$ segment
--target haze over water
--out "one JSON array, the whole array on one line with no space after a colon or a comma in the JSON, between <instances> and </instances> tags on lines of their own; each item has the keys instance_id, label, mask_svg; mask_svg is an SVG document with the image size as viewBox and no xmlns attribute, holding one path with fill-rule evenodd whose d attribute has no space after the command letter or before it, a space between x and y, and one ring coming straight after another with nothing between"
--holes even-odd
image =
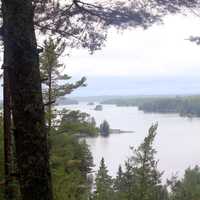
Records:
<instances>
[{"instance_id":1,"label":"haze over water","mask_svg":"<svg viewBox=\"0 0 200 200\"><path fill-rule=\"evenodd\" d=\"M159 159L159 170L164 171L163 180L170 177L177 172L179 176L183 175L184 170L190 166L200 165L200 118L187 118L181 117L177 114L148 114L138 110L136 107L118 107L114 105L103 105L103 111L95 111L93 106L89 106L85 103L81 103L77 105L64 106L69 109L79 109L90 114L94 117L98 126L105 118L109 123L111 127L127 131L135 131L134 133L112 134L107 138L100 137L94 138L88 138L87 142L90 146L91 151L93 156L95 165L94 170L98 170L99 163L102 157L104 157L107 166L109 170L110 175L115 176L120 164L123 166L124 162L131 154L130 146L137 147L143 140L147 133L148 129L152 123L158 122L159 125L154 145L157 151L156 157Z\"/></svg>"}]
</instances>

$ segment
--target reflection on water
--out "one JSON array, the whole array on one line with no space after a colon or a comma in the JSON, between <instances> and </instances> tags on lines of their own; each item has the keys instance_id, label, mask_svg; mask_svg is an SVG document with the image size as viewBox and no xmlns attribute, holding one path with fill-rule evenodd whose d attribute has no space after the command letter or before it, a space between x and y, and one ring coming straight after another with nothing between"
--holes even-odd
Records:
<instances>
[{"instance_id":1,"label":"reflection on water","mask_svg":"<svg viewBox=\"0 0 200 200\"><path fill-rule=\"evenodd\" d=\"M90 146L94 158L95 170L96 170L102 157L104 158L111 175L115 176L119 164L123 164L126 159L131 155L130 146L134 146L137 147L143 140L147 133L148 129L152 123L158 122L159 126L155 142L155 147L158 152L157 157L159 160L159 169L165 172L163 178L170 178L172 174L178 172L181 176L185 168L199 164L200 164L200 119L196 118L190 119L181 117L177 114L148 114L138 110L136 107L117 107L113 105L103 105L103 111L94 111L94 106L90 106L85 103L80 103L82 104L66 106L69 109L79 109L92 115L96 120L98 126L104 119L109 122L110 126L117 129L135 131L134 133L113 134L106 138L102 137L92 138L88 138L87 142Z\"/></svg>"}]
</instances>

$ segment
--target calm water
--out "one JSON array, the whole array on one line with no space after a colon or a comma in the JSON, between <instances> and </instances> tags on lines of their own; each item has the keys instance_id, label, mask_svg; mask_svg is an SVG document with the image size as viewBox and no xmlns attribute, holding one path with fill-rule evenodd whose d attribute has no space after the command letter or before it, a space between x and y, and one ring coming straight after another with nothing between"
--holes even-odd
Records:
<instances>
[{"instance_id":1,"label":"calm water","mask_svg":"<svg viewBox=\"0 0 200 200\"><path fill-rule=\"evenodd\" d=\"M87 143L89 144L94 160L95 165L94 170L97 170L101 158L104 157L107 166L111 175L115 176L119 165L124 163L124 162L131 154L130 146L137 147L143 140L147 133L148 129L152 123L158 122L159 125L155 142L155 147L158 152L157 155L157 159L159 159L159 169L164 171L163 180L170 177L177 172L180 177L186 168L198 164L200 165L200 119L196 118L190 119L181 117L177 114L148 114L138 110L136 107L118 107L114 105L103 105L103 111L93 111L94 106L89 106L85 103L81 103L77 105L64 106L69 109L79 109L90 114L95 118L98 125L105 119L109 122L111 128L115 128L127 131L136 131L133 133L113 134L106 138L100 137L87 139Z\"/></svg>"}]
</instances>

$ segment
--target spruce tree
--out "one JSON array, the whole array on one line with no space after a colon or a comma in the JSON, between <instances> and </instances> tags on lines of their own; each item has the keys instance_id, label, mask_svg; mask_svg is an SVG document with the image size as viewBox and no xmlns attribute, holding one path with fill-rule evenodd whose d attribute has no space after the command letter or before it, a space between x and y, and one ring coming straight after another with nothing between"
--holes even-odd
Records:
<instances>
[{"instance_id":1,"label":"spruce tree","mask_svg":"<svg viewBox=\"0 0 200 200\"><path fill-rule=\"evenodd\" d=\"M134 188L135 180L133 171L132 164L130 161L130 159L127 159L129 160L125 162L125 169L123 173L122 181L121 185L123 185L124 186L120 188L121 190L119 194L119 196L121 196L126 200L132 200L134 196L134 191L135 193Z\"/></svg>"},{"instance_id":2,"label":"spruce tree","mask_svg":"<svg viewBox=\"0 0 200 200\"><path fill-rule=\"evenodd\" d=\"M128 194L128 191L126 189L128 188L126 182L127 184L126 180L128 173L126 174L123 173L121 165L120 165L118 170L116 178L114 180L114 186L115 196L115 200L126 200L124 199L128 200L130 198L127 198ZM128 180L131 180L131 178L129 175Z\"/></svg>"},{"instance_id":3,"label":"spruce tree","mask_svg":"<svg viewBox=\"0 0 200 200\"><path fill-rule=\"evenodd\" d=\"M123 173L121 165L120 165L118 169L117 175L115 180L114 183L114 189L117 191L121 191L123 187L122 182L123 184Z\"/></svg>"},{"instance_id":4,"label":"spruce tree","mask_svg":"<svg viewBox=\"0 0 200 200\"><path fill-rule=\"evenodd\" d=\"M108 136L110 133L110 128L109 123L105 120L104 119L103 123L100 124L100 131L101 135L106 136Z\"/></svg>"},{"instance_id":5,"label":"spruce tree","mask_svg":"<svg viewBox=\"0 0 200 200\"><path fill-rule=\"evenodd\" d=\"M181 180L178 180L177 177L172 177L172 178L169 182L170 188L171 186L170 193L170 200L193 200L200 199L200 167L198 166L193 167L195 168L190 168L186 169L184 176Z\"/></svg>"},{"instance_id":6,"label":"spruce tree","mask_svg":"<svg viewBox=\"0 0 200 200\"><path fill-rule=\"evenodd\" d=\"M108 175L108 171L104 161L104 159L103 157L100 163L100 167L98 171L96 176L95 183L96 188L94 192L93 200L111 200L113 197L114 193L112 185L113 185L113 181L111 177L111 176Z\"/></svg>"}]
</instances>

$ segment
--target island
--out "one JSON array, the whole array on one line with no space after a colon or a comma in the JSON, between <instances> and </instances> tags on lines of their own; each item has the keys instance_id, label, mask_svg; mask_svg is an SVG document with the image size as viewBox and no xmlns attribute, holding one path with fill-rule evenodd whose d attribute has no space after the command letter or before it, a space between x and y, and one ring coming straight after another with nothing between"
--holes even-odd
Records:
<instances>
[{"instance_id":1,"label":"island","mask_svg":"<svg viewBox=\"0 0 200 200\"><path fill-rule=\"evenodd\" d=\"M97 111L102 111L103 110L103 106L101 105L95 105L97 106L93 109Z\"/></svg>"},{"instance_id":2,"label":"island","mask_svg":"<svg viewBox=\"0 0 200 200\"><path fill-rule=\"evenodd\" d=\"M86 105L94 105L94 102L90 102Z\"/></svg>"},{"instance_id":3,"label":"island","mask_svg":"<svg viewBox=\"0 0 200 200\"><path fill-rule=\"evenodd\" d=\"M129 133L134 133L134 131L125 131L118 129L111 129L109 124L105 119L100 125L99 131L101 136L109 136L110 134L114 134Z\"/></svg>"}]
</instances>

